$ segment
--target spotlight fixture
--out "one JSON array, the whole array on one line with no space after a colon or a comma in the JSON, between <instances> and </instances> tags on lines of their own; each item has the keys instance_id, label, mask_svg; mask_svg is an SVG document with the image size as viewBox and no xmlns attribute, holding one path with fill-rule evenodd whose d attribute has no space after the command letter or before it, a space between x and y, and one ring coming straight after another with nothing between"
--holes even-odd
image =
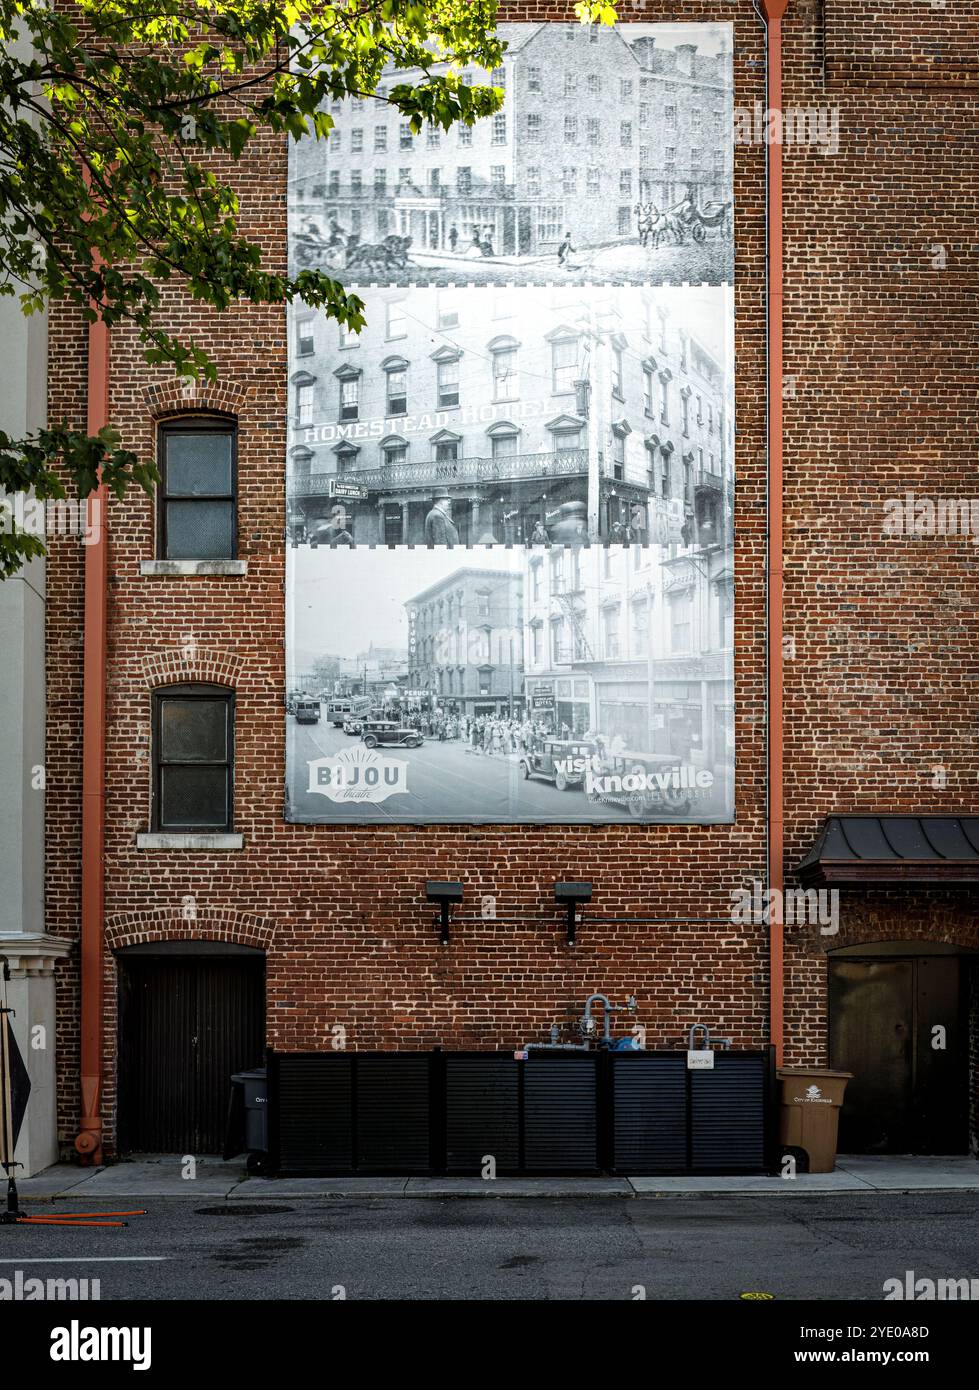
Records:
<instances>
[{"instance_id":1,"label":"spotlight fixture","mask_svg":"<svg viewBox=\"0 0 979 1390\"><path fill-rule=\"evenodd\" d=\"M575 944L576 920L576 905L591 902L592 886L590 882L574 881L572 882L558 882L554 884L554 895L556 903L567 906L567 942L570 947Z\"/></svg>"},{"instance_id":2,"label":"spotlight fixture","mask_svg":"<svg viewBox=\"0 0 979 1390\"><path fill-rule=\"evenodd\" d=\"M440 940L442 945L447 945L449 940L450 903L463 901L463 885L459 882L433 881L429 880L426 884L426 896L428 901L438 904L440 910L439 915L435 920L440 927Z\"/></svg>"}]
</instances>

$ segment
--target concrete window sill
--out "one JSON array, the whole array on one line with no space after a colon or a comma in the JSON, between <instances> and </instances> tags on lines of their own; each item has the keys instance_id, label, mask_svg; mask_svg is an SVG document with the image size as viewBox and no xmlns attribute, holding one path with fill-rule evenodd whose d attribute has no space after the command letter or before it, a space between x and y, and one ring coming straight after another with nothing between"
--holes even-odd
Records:
<instances>
[{"instance_id":1,"label":"concrete window sill","mask_svg":"<svg viewBox=\"0 0 979 1390\"><path fill-rule=\"evenodd\" d=\"M244 559L202 560L180 560L157 559L141 561L140 572L143 577L187 577L211 575L228 577L245 576L248 572L248 561Z\"/></svg>"},{"instance_id":2,"label":"concrete window sill","mask_svg":"<svg viewBox=\"0 0 979 1390\"><path fill-rule=\"evenodd\" d=\"M165 833L138 833L136 839L137 848L143 850L214 850L223 851L238 850L243 847L243 833L183 833L167 832Z\"/></svg>"}]
</instances>

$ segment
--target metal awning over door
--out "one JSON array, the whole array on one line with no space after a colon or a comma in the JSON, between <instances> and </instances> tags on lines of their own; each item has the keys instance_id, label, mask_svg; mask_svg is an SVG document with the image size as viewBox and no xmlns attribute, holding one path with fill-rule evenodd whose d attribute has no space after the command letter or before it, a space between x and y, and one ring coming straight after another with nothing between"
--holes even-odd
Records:
<instances>
[{"instance_id":1,"label":"metal awning over door","mask_svg":"<svg viewBox=\"0 0 979 1390\"><path fill-rule=\"evenodd\" d=\"M803 887L904 885L908 886L963 885L979 884L979 816L958 816L841 814L827 817L814 845L796 869Z\"/></svg>"}]
</instances>

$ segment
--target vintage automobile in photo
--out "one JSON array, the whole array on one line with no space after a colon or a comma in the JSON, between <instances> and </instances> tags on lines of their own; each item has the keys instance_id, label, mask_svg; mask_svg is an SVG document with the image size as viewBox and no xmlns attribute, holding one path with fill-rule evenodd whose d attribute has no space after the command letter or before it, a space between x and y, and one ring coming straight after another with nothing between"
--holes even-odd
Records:
<instances>
[{"instance_id":1,"label":"vintage automobile in photo","mask_svg":"<svg viewBox=\"0 0 979 1390\"><path fill-rule=\"evenodd\" d=\"M531 749L520 754L520 766L523 778L540 777L551 781L559 791L582 786L585 780L586 762L596 754L596 745L586 740L567 740L556 738L544 738Z\"/></svg>"},{"instance_id":2,"label":"vintage automobile in photo","mask_svg":"<svg viewBox=\"0 0 979 1390\"><path fill-rule=\"evenodd\" d=\"M294 705L295 718L297 723L318 723L320 719L320 700L303 697L295 700Z\"/></svg>"},{"instance_id":3,"label":"vintage automobile in photo","mask_svg":"<svg viewBox=\"0 0 979 1390\"><path fill-rule=\"evenodd\" d=\"M343 733L349 736L360 736L363 732L366 725L373 722L396 722L379 710L373 710L366 713L362 712L354 712L344 718L342 725Z\"/></svg>"},{"instance_id":4,"label":"vintage automobile in photo","mask_svg":"<svg viewBox=\"0 0 979 1390\"><path fill-rule=\"evenodd\" d=\"M423 735L417 730L392 720L367 720L363 721L362 740L367 747L373 748L379 745L393 746L418 747L424 743Z\"/></svg>"}]
</instances>

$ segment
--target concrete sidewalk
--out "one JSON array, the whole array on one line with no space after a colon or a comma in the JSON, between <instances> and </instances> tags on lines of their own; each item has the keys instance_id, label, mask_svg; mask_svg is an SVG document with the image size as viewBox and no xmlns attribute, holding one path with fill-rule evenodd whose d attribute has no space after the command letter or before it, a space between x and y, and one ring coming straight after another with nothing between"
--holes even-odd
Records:
<instances>
[{"instance_id":1,"label":"concrete sidewalk","mask_svg":"<svg viewBox=\"0 0 979 1390\"><path fill-rule=\"evenodd\" d=\"M194 1178L184 1177L185 1163L181 1156L159 1156L90 1170L70 1165L57 1165L16 1185L22 1202L62 1201L106 1203L167 1199L222 1199L255 1201L350 1198L486 1198L568 1198L714 1196L805 1196L841 1193L899 1193L979 1190L979 1162L969 1157L841 1156L832 1174L801 1174L793 1180L767 1176L713 1177L706 1176L513 1178L505 1176L492 1181L465 1177L362 1177L269 1179L248 1176L241 1160L198 1159Z\"/></svg>"}]
</instances>

